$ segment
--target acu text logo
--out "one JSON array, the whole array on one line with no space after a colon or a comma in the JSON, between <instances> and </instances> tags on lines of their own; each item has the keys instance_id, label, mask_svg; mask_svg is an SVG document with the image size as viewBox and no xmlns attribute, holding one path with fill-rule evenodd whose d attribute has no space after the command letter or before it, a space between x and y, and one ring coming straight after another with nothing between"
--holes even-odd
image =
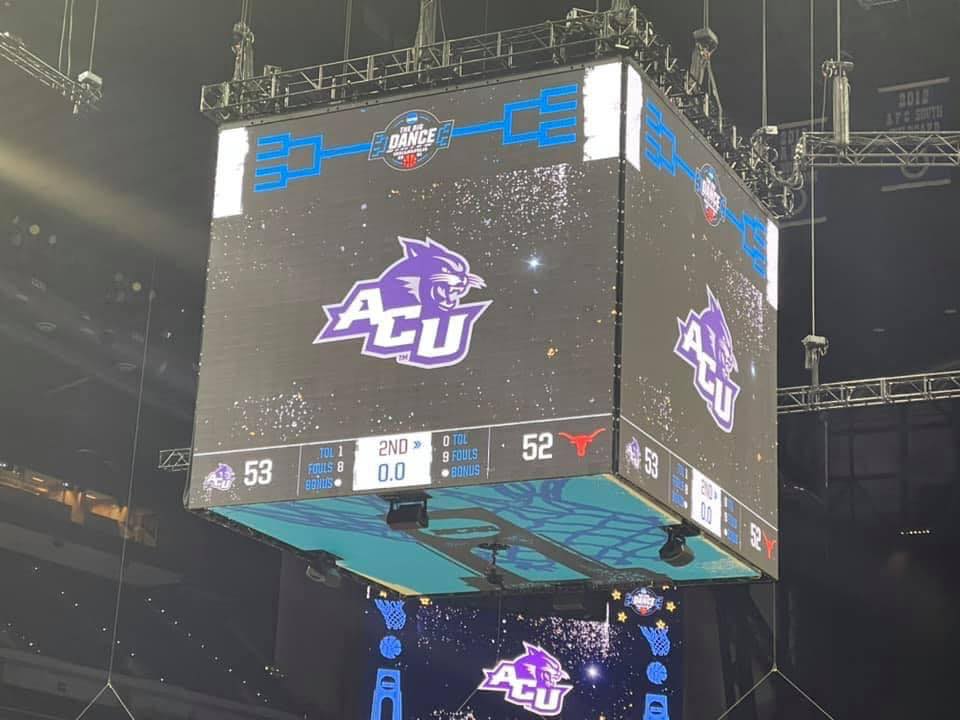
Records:
<instances>
[{"instance_id":1,"label":"acu text logo","mask_svg":"<svg viewBox=\"0 0 960 720\"><path fill-rule=\"evenodd\" d=\"M501 660L494 669L483 669L485 677L478 689L503 692L506 701L541 716L556 716L561 712L564 698L574 687L561 681L569 679L569 675L562 668L560 662L541 647L523 642L525 653L512 660Z\"/></svg>"},{"instance_id":2,"label":"acu text logo","mask_svg":"<svg viewBox=\"0 0 960 720\"><path fill-rule=\"evenodd\" d=\"M429 238L425 241L399 237L404 255L376 278L355 283L341 303L323 306L328 320L313 343L318 344L357 338L363 338L362 354L382 358L394 358L400 364L424 368L434 368L456 365L468 355L474 324L493 301L461 303L471 290L485 288L483 279L470 271L470 266L464 257Z\"/></svg>"},{"instance_id":3,"label":"acu text logo","mask_svg":"<svg viewBox=\"0 0 960 720\"><path fill-rule=\"evenodd\" d=\"M706 403L708 411L719 428L728 433L733 430L735 402L741 388L731 378L732 373L739 370L734 354L732 337L721 307L711 290L707 287L708 305L701 313L689 310L685 321L677 317L679 335L673 351L694 369L694 385L697 392Z\"/></svg>"}]
</instances>

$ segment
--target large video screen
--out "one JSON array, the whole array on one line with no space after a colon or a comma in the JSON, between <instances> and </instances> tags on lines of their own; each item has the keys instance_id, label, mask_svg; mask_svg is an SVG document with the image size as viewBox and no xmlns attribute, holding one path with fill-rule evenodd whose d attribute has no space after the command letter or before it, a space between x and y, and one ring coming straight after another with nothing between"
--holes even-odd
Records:
<instances>
[{"instance_id":1,"label":"large video screen","mask_svg":"<svg viewBox=\"0 0 960 720\"><path fill-rule=\"evenodd\" d=\"M592 138L584 112L600 91L589 91L594 67L519 79L221 131L209 267L189 506L204 507L609 472L612 465L613 363L618 170L616 130Z\"/></svg>"},{"instance_id":2,"label":"large video screen","mask_svg":"<svg viewBox=\"0 0 960 720\"><path fill-rule=\"evenodd\" d=\"M778 529L776 389L777 371L777 227L710 146L703 141L663 95L631 67L628 76L628 126L625 198L621 421L618 472L700 526L705 535L728 545L770 574L777 576Z\"/></svg>"},{"instance_id":3,"label":"large video screen","mask_svg":"<svg viewBox=\"0 0 960 720\"><path fill-rule=\"evenodd\" d=\"M550 615L549 605L527 598L520 603L475 607L437 603L423 604L373 597L365 604L371 641L368 650L372 663L360 681L364 688L356 716L376 720L513 720L547 718L578 720L679 720L682 716L682 631L679 595L672 587L627 586L611 591L604 604L591 597L584 600L591 610L584 618Z\"/></svg>"}]
</instances>

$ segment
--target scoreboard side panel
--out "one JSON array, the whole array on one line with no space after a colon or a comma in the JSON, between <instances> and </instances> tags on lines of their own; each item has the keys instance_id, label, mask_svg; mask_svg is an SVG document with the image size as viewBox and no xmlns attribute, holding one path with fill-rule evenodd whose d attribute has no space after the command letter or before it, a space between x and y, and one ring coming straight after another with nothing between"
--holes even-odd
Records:
<instances>
[{"instance_id":1,"label":"scoreboard side panel","mask_svg":"<svg viewBox=\"0 0 960 720\"><path fill-rule=\"evenodd\" d=\"M617 463L620 474L702 528L704 535L732 549L775 577L779 547L778 525L776 390L777 228L713 150L659 92L633 69L628 84L628 147L625 184L624 312L620 444Z\"/></svg>"}]
</instances>

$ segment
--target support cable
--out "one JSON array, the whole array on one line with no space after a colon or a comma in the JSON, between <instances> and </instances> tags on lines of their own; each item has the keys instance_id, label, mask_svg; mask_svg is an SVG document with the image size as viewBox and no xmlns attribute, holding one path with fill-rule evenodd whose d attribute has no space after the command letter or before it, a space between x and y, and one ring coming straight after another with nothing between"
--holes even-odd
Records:
<instances>
[{"instance_id":1,"label":"support cable","mask_svg":"<svg viewBox=\"0 0 960 720\"><path fill-rule=\"evenodd\" d=\"M811 273L811 335L816 335L816 274L815 263L816 259L815 218L815 169L811 168L809 199L811 237L810 241ZM810 0L810 103L809 107L810 113L810 132L815 132L815 28L815 0Z\"/></svg>"},{"instance_id":2,"label":"support cable","mask_svg":"<svg viewBox=\"0 0 960 720\"><path fill-rule=\"evenodd\" d=\"M345 15L345 26L344 41L343 60L345 61L349 59L353 9L353 0L346 0Z\"/></svg>"},{"instance_id":3,"label":"support cable","mask_svg":"<svg viewBox=\"0 0 960 720\"><path fill-rule=\"evenodd\" d=\"M135 716L120 696L112 682L116 656L123 585L127 563L127 552L130 534L128 526L125 522L121 529L122 539L114 611L112 634L105 684L75 719L80 720L92 709L108 689L129 718L135 720ZM134 488L136 463L141 431L144 388L147 370L147 362L150 345L150 334L157 276L157 263L154 262L148 288L146 314L144 325L144 339L140 370L128 485L126 500L126 508L132 507Z\"/></svg>"},{"instance_id":4,"label":"support cable","mask_svg":"<svg viewBox=\"0 0 960 720\"><path fill-rule=\"evenodd\" d=\"M768 126L768 103L767 86L768 82L767 75L767 0L762 0L761 11L762 32L761 37L761 52L762 56L761 69L762 73L761 84L761 127L764 128Z\"/></svg>"},{"instance_id":5,"label":"support cable","mask_svg":"<svg viewBox=\"0 0 960 720\"><path fill-rule=\"evenodd\" d=\"M442 41L446 42L447 36L445 29L445 26L443 14L443 9L442 0L436 0L437 4L437 15L438 13Z\"/></svg>"},{"instance_id":6,"label":"support cable","mask_svg":"<svg viewBox=\"0 0 960 720\"><path fill-rule=\"evenodd\" d=\"M771 582L773 600L772 607L772 664L770 669L766 672L724 712L716 720L724 720L736 708L755 692L770 676L777 675L813 706L826 720L836 720L833 716L803 690L778 667L778 582Z\"/></svg>"},{"instance_id":7,"label":"support cable","mask_svg":"<svg viewBox=\"0 0 960 720\"><path fill-rule=\"evenodd\" d=\"M841 62L841 0L836 0L836 58L837 62Z\"/></svg>"},{"instance_id":8,"label":"support cable","mask_svg":"<svg viewBox=\"0 0 960 720\"><path fill-rule=\"evenodd\" d=\"M72 77L72 44L75 9L75 0L70 0L70 9L68 23L66 54L66 74L68 77Z\"/></svg>"},{"instance_id":9,"label":"support cable","mask_svg":"<svg viewBox=\"0 0 960 720\"><path fill-rule=\"evenodd\" d=\"M93 71L93 67L95 48L96 44L99 14L100 0L96 0L95 2L93 24L89 60L87 70L91 72Z\"/></svg>"},{"instance_id":10,"label":"support cable","mask_svg":"<svg viewBox=\"0 0 960 720\"><path fill-rule=\"evenodd\" d=\"M72 0L64 0L64 8L61 31L57 69L61 72L63 71L64 56L69 8Z\"/></svg>"}]
</instances>

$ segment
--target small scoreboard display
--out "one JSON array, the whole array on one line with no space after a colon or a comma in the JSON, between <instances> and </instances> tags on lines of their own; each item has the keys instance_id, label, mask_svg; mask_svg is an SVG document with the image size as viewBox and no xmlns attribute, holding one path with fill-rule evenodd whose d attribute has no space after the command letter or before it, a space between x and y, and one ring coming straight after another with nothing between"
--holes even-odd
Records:
<instances>
[{"instance_id":1,"label":"small scoreboard display","mask_svg":"<svg viewBox=\"0 0 960 720\"><path fill-rule=\"evenodd\" d=\"M709 147L631 65L615 61L458 89L221 129L192 465L186 504L194 510L562 478L611 475L701 526L706 534L775 576L776 512L776 228ZM754 527L760 528L760 552L754 552Z\"/></svg>"}]
</instances>

